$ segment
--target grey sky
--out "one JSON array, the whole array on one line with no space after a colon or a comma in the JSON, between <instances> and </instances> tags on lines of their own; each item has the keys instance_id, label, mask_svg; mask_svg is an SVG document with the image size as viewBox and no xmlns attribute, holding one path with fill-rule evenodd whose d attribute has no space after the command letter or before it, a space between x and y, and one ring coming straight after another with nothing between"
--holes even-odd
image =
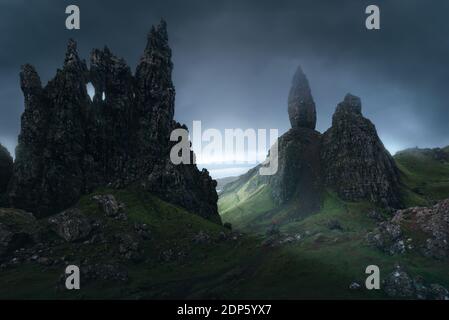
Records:
<instances>
[{"instance_id":1,"label":"grey sky","mask_svg":"<svg viewBox=\"0 0 449 320\"><path fill-rule=\"evenodd\" d=\"M67 39L72 36L78 43L80 54L87 59L91 49L107 45L116 55L121 56L134 68L143 50L149 28L163 16L168 22L170 42L174 56L174 82L177 90L176 107L176 119L192 127L192 120L202 120L204 128L279 128L281 133L290 128L287 113L287 96L292 75L300 63L309 79L317 107L319 132L329 127L334 109L346 93L350 92L362 98L364 114L374 122L384 143L391 152L414 146L426 147L449 145L449 26L447 22L449 0L419 1L414 0L366 1L235 0L121 1L74 1L46 0L34 1L0 0L0 142L13 150L19 129L23 100L18 81L20 65L28 62L34 64L45 84L55 73L57 68L62 65ZM69 4L78 4L81 10L81 31L69 31L65 29L65 7ZM370 4L378 4L381 11L381 31L369 31L365 29L365 7Z\"/></svg>"}]
</instances>

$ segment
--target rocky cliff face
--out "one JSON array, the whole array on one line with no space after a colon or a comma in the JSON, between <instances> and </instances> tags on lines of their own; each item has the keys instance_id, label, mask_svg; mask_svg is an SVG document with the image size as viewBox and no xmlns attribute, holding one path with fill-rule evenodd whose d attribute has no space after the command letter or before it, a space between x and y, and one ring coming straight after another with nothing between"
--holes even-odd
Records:
<instances>
[{"instance_id":1,"label":"rocky cliff face","mask_svg":"<svg viewBox=\"0 0 449 320\"><path fill-rule=\"evenodd\" d=\"M293 199L297 199L302 213L309 213L318 210L320 206L321 194L320 164L319 153L321 134L314 130L316 125L316 110L310 87L307 78L299 66L293 78L288 100L288 113L292 128L281 137L278 142L279 158L278 172L269 178L269 181L274 199L279 205Z\"/></svg>"},{"instance_id":2,"label":"rocky cliff face","mask_svg":"<svg viewBox=\"0 0 449 320\"><path fill-rule=\"evenodd\" d=\"M319 211L322 202L323 190L328 189L335 191L342 199L350 201L369 201L388 208L396 208L401 206L399 191L399 173L394 161L378 137L375 126L362 115L360 98L349 94L344 99L337 107L333 119L332 126L323 135L315 130L316 122L316 109L307 78L299 66L294 76L288 100L288 113L292 128L278 139L278 172L272 176L260 176L257 169L252 170L224 188L222 196L226 197L227 193L238 192L239 188L247 188L247 182L251 181L258 187L264 184L269 187L273 201L279 207L291 201L295 201L296 215L301 216Z\"/></svg>"},{"instance_id":3,"label":"rocky cliff face","mask_svg":"<svg viewBox=\"0 0 449 320\"><path fill-rule=\"evenodd\" d=\"M362 115L360 98L349 94L345 96L344 101L339 104L333 117L332 127L322 135L314 130L316 122L316 111L308 80L299 67L293 79L290 92L288 110L292 128L279 139L279 172L270 179L274 196L281 204L295 197L306 212L318 211L323 187L327 187L337 192L342 199L352 201L368 200L379 204L385 207L400 207L401 203L399 192L399 173L392 157L384 147L378 136L374 125Z\"/></svg>"},{"instance_id":4,"label":"rocky cliff face","mask_svg":"<svg viewBox=\"0 0 449 320\"><path fill-rule=\"evenodd\" d=\"M288 100L288 112L290 121L292 128L304 128L315 129L316 125L316 109L307 78L299 66L293 78Z\"/></svg>"},{"instance_id":5,"label":"rocky cliff face","mask_svg":"<svg viewBox=\"0 0 449 320\"><path fill-rule=\"evenodd\" d=\"M0 207L2 204L2 195L6 192L9 180L10 180L12 174L13 168L13 160L10 154L6 148L0 144Z\"/></svg>"},{"instance_id":6,"label":"rocky cliff face","mask_svg":"<svg viewBox=\"0 0 449 320\"><path fill-rule=\"evenodd\" d=\"M75 42L70 39L63 67L46 86L42 87L38 74L31 65L24 65L20 75L22 88L25 98L25 111L22 117L22 124L13 177L9 187L10 202L16 207L30 211L39 216L52 214L67 208L78 200L80 196L102 186L121 188L138 183L166 200L183 207L206 218L219 222L216 203L215 181L211 179L207 171L200 172L195 165L172 166L169 159L169 152L172 144L169 140L170 132L181 125L173 121L175 92L171 77L173 67L167 33L166 23L162 21L159 25L151 29L145 50L134 74L124 60L113 55L108 48L92 50L89 67L78 55ZM86 86L90 82L96 90L93 99L89 97Z\"/></svg>"},{"instance_id":7,"label":"rocky cliff face","mask_svg":"<svg viewBox=\"0 0 449 320\"><path fill-rule=\"evenodd\" d=\"M392 218L385 221L380 222L375 230L367 234L366 239L369 244L379 249L392 255L403 254L410 252L418 252L427 257L443 260L449 256L449 199L437 202L434 206L426 207L413 207L395 211Z\"/></svg>"},{"instance_id":8,"label":"rocky cliff face","mask_svg":"<svg viewBox=\"0 0 449 320\"><path fill-rule=\"evenodd\" d=\"M342 199L352 201L368 200L382 205L386 207L399 207L401 203L399 192L399 175L398 170L393 159L383 145L377 134L375 126L367 119L363 117L361 110L361 101L358 97L348 94L338 106L333 116L332 127L324 133L321 153L324 183L337 192Z\"/></svg>"}]
</instances>

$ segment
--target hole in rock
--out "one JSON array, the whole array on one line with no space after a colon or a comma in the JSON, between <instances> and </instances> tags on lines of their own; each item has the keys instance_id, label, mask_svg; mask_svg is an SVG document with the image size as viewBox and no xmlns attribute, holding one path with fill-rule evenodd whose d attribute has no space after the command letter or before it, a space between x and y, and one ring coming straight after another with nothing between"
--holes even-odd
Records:
<instances>
[{"instance_id":1,"label":"hole in rock","mask_svg":"<svg viewBox=\"0 0 449 320\"><path fill-rule=\"evenodd\" d=\"M86 86L87 92L91 100L92 101L95 95L95 89L91 82L87 83Z\"/></svg>"}]
</instances>

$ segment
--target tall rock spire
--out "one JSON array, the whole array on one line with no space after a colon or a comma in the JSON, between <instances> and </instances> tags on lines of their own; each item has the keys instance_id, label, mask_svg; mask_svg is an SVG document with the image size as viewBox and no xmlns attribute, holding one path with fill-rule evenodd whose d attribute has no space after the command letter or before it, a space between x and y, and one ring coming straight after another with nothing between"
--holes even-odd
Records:
<instances>
[{"instance_id":1,"label":"tall rock spire","mask_svg":"<svg viewBox=\"0 0 449 320\"><path fill-rule=\"evenodd\" d=\"M78 201L81 195L90 193L96 188L105 186L119 188L139 185L161 198L217 223L221 221L217 209L216 183L206 171L201 171L193 164L173 165L169 156L171 145L170 134L173 129L181 126L173 120L175 92L171 77L173 67L165 20L151 29L146 47L134 76L124 60L115 56L107 48L92 51L90 69L78 55L75 41L69 40L63 66L43 89L36 70L30 65L23 66L21 74L21 85L25 98L25 111L23 115L13 175L8 187L9 202L15 207L27 210L41 217L64 210ZM90 99L85 86L90 82L95 89L94 100Z\"/></svg>"},{"instance_id":2,"label":"tall rock spire","mask_svg":"<svg viewBox=\"0 0 449 320\"><path fill-rule=\"evenodd\" d=\"M140 152L146 156L159 152L168 147L170 133L173 127L175 91L171 76L172 74L173 64L171 60L172 54L171 50L168 44L167 27L165 21L161 20L160 24L152 27L147 40L147 44L139 64L136 69L135 80L136 85L137 111L141 116L139 126Z\"/></svg>"},{"instance_id":3,"label":"tall rock spire","mask_svg":"<svg viewBox=\"0 0 449 320\"><path fill-rule=\"evenodd\" d=\"M386 207L397 208L401 206L401 201L399 183L399 171L393 159L378 136L375 126L362 115L362 106L360 98L351 94L347 94L342 102L338 104L332 122L332 127L327 130L323 137L321 155L324 172L324 182L326 186L336 191L342 199L350 201L368 200Z\"/></svg>"},{"instance_id":4,"label":"tall rock spire","mask_svg":"<svg viewBox=\"0 0 449 320\"><path fill-rule=\"evenodd\" d=\"M294 76L288 99L288 113L292 128L298 128L302 127L304 128L315 129L316 125L316 109L307 78L303 72L300 66L299 66Z\"/></svg>"}]
</instances>

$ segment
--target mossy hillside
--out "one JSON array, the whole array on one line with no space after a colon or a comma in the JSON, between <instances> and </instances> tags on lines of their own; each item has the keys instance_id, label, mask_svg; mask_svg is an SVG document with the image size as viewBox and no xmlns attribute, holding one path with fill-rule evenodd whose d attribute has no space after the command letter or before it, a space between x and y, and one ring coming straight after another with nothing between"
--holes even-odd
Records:
<instances>
[{"instance_id":1,"label":"mossy hillside","mask_svg":"<svg viewBox=\"0 0 449 320\"><path fill-rule=\"evenodd\" d=\"M444 199L449 197L449 162L441 161L432 157L430 153L419 149L412 149L396 154L394 158L401 173L401 178L404 187L403 190L404 201L406 206L421 206L430 204L434 201ZM448 153L449 146L444 149Z\"/></svg>"},{"instance_id":2,"label":"mossy hillside","mask_svg":"<svg viewBox=\"0 0 449 320\"><path fill-rule=\"evenodd\" d=\"M150 194L127 190L119 191L104 190L98 193L112 193L127 206L128 215L132 221L149 223L153 237L144 243L145 261L138 263L130 262L124 263L130 277L127 282L109 281L81 282L82 291L55 291L56 283L63 271L63 266L44 267L34 263L24 264L1 272L0 298L67 299L118 298L127 299L167 299L171 298L208 299L236 299L245 298L278 299L287 298L370 299L387 298L382 291L350 290L349 285L354 281L364 284L366 265L375 264L381 268L381 277L386 276L396 262L404 263L412 274L426 276L433 282L449 285L447 274L447 261L430 261L418 255L389 256L365 244L363 233L375 223L366 218L365 211L371 209L369 204L358 204L342 202L332 193L328 192L322 209L318 214L281 226L281 234L300 234L304 236L301 241L270 247L263 246L264 237L247 235L234 240L201 244L193 243L191 237L200 231L207 232L213 238L226 229L164 202ZM90 259L103 257L103 263L117 263L116 257L108 252L107 247L80 243L81 257ZM158 257L159 251L167 249L177 250L181 248L189 254L185 260L161 261ZM84 213L94 216L102 214L90 196L85 196L78 205ZM107 232L123 232L122 221L111 221L111 225L107 227ZM343 230L330 230L326 221L331 218L339 220ZM70 254L72 245L65 244L55 249L55 255ZM80 261L81 268L85 265Z\"/></svg>"}]
</instances>

